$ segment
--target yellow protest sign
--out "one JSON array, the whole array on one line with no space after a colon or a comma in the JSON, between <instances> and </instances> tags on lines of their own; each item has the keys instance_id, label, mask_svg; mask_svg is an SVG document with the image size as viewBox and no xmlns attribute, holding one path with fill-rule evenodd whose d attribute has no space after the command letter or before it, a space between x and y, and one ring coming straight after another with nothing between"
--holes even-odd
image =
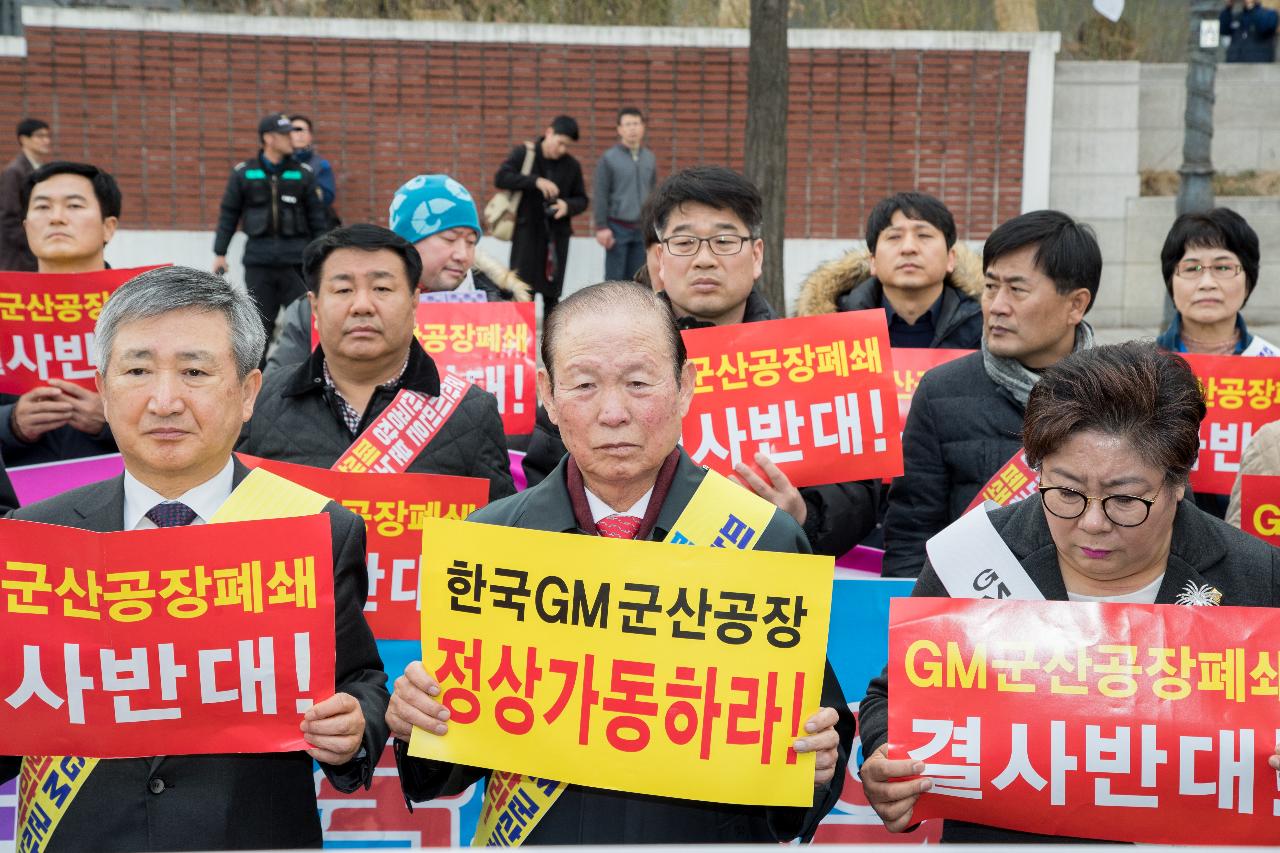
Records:
<instances>
[{"instance_id":1,"label":"yellow protest sign","mask_svg":"<svg viewBox=\"0 0 1280 853\"><path fill-rule=\"evenodd\" d=\"M312 515L320 513L331 499L263 469L259 468L250 471L219 509L210 521L214 523L285 518Z\"/></svg>"},{"instance_id":2,"label":"yellow protest sign","mask_svg":"<svg viewBox=\"0 0 1280 853\"><path fill-rule=\"evenodd\" d=\"M451 711L450 731L442 738L415 729L409 754L601 788L729 803L806 806L813 802L813 754L797 756L789 747L820 702L834 561L829 557L714 548L676 548L669 544L560 534L426 518L421 589L424 665L442 686L441 700Z\"/></svg>"}]
</instances>

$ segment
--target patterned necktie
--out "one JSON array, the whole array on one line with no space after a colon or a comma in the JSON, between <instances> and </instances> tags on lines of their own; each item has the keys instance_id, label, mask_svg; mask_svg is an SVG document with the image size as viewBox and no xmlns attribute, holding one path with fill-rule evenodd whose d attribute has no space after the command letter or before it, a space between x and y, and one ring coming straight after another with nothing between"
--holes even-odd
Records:
<instances>
[{"instance_id":1,"label":"patterned necktie","mask_svg":"<svg viewBox=\"0 0 1280 853\"><path fill-rule=\"evenodd\" d=\"M612 538L629 539L634 539L642 523L642 519L634 516L619 514L615 514L605 517L596 523L597 530L601 536Z\"/></svg>"},{"instance_id":2,"label":"patterned necktie","mask_svg":"<svg viewBox=\"0 0 1280 853\"><path fill-rule=\"evenodd\" d=\"M176 502L163 502L153 507L144 515L160 528L184 526L190 525L197 515L195 511L183 503Z\"/></svg>"}]
</instances>

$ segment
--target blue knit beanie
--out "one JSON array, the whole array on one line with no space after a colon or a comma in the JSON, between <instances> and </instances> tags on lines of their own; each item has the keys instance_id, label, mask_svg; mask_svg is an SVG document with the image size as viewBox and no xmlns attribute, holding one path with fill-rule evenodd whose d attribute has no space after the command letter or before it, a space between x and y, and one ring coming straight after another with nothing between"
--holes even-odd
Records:
<instances>
[{"instance_id":1,"label":"blue knit beanie","mask_svg":"<svg viewBox=\"0 0 1280 853\"><path fill-rule=\"evenodd\" d=\"M389 209L389 228L411 244L445 230L461 227L469 228L482 235L476 207L471 195L460 183L445 174L415 176L397 190Z\"/></svg>"}]
</instances>

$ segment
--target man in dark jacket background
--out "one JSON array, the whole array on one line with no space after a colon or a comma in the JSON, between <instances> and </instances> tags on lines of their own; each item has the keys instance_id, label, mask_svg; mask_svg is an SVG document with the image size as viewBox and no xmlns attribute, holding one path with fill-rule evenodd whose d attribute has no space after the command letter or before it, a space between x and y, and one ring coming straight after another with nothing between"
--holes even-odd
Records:
<instances>
[{"instance_id":1,"label":"man in dark jacket background","mask_svg":"<svg viewBox=\"0 0 1280 853\"><path fill-rule=\"evenodd\" d=\"M336 198L337 189L335 173L329 160L319 155L314 146L314 134L312 120L307 116L295 113L291 118L291 141L294 159L311 167L321 192L322 200L326 206L331 208Z\"/></svg>"},{"instance_id":2,"label":"man in dark jacket background","mask_svg":"<svg viewBox=\"0 0 1280 853\"><path fill-rule=\"evenodd\" d=\"M1220 34L1229 39L1226 54L1226 62L1270 63L1275 61L1275 46L1277 27L1280 22L1280 16L1275 9L1268 8L1256 0L1227 0L1219 16Z\"/></svg>"},{"instance_id":3,"label":"man in dark jacket background","mask_svg":"<svg viewBox=\"0 0 1280 853\"><path fill-rule=\"evenodd\" d=\"M885 552L882 574L887 577L918 577L925 563L925 542L961 515L989 479L1021 448L1021 430L1026 401L1041 372L1074 351L1093 346L1093 332L1083 318L1096 296L1102 269L1102 256L1092 229L1059 212L1047 210L1024 214L1002 224L987 238L982 255L985 278L982 306L985 328L982 350L927 371L915 392L903 434L904 474L891 484L884 524Z\"/></svg>"},{"instance_id":4,"label":"man in dark jacket background","mask_svg":"<svg viewBox=\"0 0 1280 853\"><path fill-rule=\"evenodd\" d=\"M856 250L819 268L803 283L797 305L797 315L805 316L843 311L883 308L887 316L890 344L894 347L977 349L982 335L981 310L976 300L981 296L982 278L977 258L956 240L956 226L951 213L938 198L919 192L902 192L880 201L869 214L866 229L867 250Z\"/></svg>"},{"instance_id":5,"label":"man in dark jacket background","mask_svg":"<svg viewBox=\"0 0 1280 853\"><path fill-rule=\"evenodd\" d=\"M554 309L562 291L572 228L570 218L586 210L588 202L580 164L568 151L579 138L578 124L572 117L562 115L556 117L546 129L543 136L533 144L534 158L530 175L520 173L528 150L525 145L516 146L497 171L494 181L497 188L522 192L513 235L510 264L519 277L543 297L544 316Z\"/></svg>"},{"instance_id":6,"label":"man in dark jacket background","mask_svg":"<svg viewBox=\"0 0 1280 853\"><path fill-rule=\"evenodd\" d=\"M20 196L27 177L48 160L52 151L52 135L48 124L40 119L26 118L17 124L16 132L20 152L0 173L0 270L33 272L37 270L36 258L29 248L23 224L26 212Z\"/></svg>"},{"instance_id":7,"label":"man in dark jacket background","mask_svg":"<svg viewBox=\"0 0 1280 853\"><path fill-rule=\"evenodd\" d=\"M308 243L327 229L326 211L321 191L311 167L294 159L291 139L292 123L286 115L278 113L264 117L257 126L261 147L256 156L239 163L232 169L221 202L214 245L213 272L222 275L227 271L226 252L238 225L249 238L244 251L245 284L258 306L269 340L279 311L306 291L299 272L303 252Z\"/></svg>"},{"instance_id":8,"label":"man in dark jacket background","mask_svg":"<svg viewBox=\"0 0 1280 853\"><path fill-rule=\"evenodd\" d=\"M646 255L651 286L669 300L681 329L729 325L775 319L773 309L753 285L762 273L763 241L759 235L762 219L762 200L756 187L742 175L723 167L695 167L669 176L648 200L643 219L643 230L659 236ZM768 481L744 464L737 466L738 477L754 491L794 517L801 524L815 552L837 556L849 550L874 527L877 487L873 481L855 481L796 489L770 458L758 453L753 460ZM541 406L523 467L531 486L542 480L566 453L558 432ZM669 242L676 236L695 239L692 255L682 247L673 250Z\"/></svg>"},{"instance_id":9,"label":"man in dark jacket background","mask_svg":"<svg viewBox=\"0 0 1280 853\"><path fill-rule=\"evenodd\" d=\"M422 262L417 251L399 236L379 226L360 224L334 230L306 248L304 268L321 343L307 361L277 370L266 379L253 415L242 435L237 449L264 458L330 468L404 388L432 398L440 394L440 377L435 364L414 337L416 290ZM473 386L408 468L410 472L446 474L489 479L491 501L515 493L498 405L493 395Z\"/></svg>"}]
</instances>

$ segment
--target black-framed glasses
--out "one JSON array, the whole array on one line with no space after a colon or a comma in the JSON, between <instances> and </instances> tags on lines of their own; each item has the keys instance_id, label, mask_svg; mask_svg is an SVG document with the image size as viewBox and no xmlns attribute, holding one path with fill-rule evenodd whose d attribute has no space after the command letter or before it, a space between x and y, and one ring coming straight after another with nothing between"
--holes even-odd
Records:
<instances>
[{"instance_id":1,"label":"black-framed glasses","mask_svg":"<svg viewBox=\"0 0 1280 853\"><path fill-rule=\"evenodd\" d=\"M1131 495L1117 494L1102 496L1091 496L1067 487L1048 486L1041 484L1038 488L1047 511L1060 518L1069 520L1078 518L1084 514L1090 502L1099 501L1106 516L1113 524L1122 527L1136 527L1145 522L1156 499Z\"/></svg>"},{"instance_id":2,"label":"black-framed glasses","mask_svg":"<svg viewBox=\"0 0 1280 853\"><path fill-rule=\"evenodd\" d=\"M703 243L707 244L715 255L726 256L738 254L746 243L752 237L735 234L720 234L704 238L689 235L677 235L659 240L669 253L676 256L693 256L699 252Z\"/></svg>"},{"instance_id":3,"label":"black-framed glasses","mask_svg":"<svg viewBox=\"0 0 1280 853\"><path fill-rule=\"evenodd\" d=\"M305 126L291 126L291 132L305 132L309 129Z\"/></svg>"},{"instance_id":4,"label":"black-framed glasses","mask_svg":"<svg viewBox=\"0 0 1280 853\"><path fill-rule=\"evenodd\" d=\"M1198 263L1187 262L1176 267L1176 274L1180 277L1187 280L1197 280L1201 278L1203 271L1207 268L1214 279L1221 281L1229 281L1237 276L1242 271L1242 266L1238 264L1219 263L1206 266Z\"/></svg>"}]
</instances>

